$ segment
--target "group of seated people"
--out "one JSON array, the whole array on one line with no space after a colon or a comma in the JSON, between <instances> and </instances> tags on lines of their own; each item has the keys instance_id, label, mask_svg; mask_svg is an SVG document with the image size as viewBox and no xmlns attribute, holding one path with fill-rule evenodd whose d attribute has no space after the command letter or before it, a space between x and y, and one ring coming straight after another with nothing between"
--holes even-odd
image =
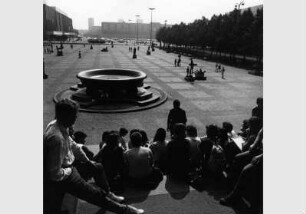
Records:
<instances>
[{"instance_id":1,"label":"group of seated people","mask_svg":"<svg viewBox=\"0 0 306 214\"><path fill-rule=\"evenodd\" d=\"M175 124L169 140L166 140L167 133L164 128L158 128L152 141L148 137L144 130L137 129L133 129L129 131L124 128L118 130L106 131L102 133L102 140L99 144L100 150L95 156L85 145L87 135L80 131L74 132L70 125L69 139L73 140L81 149L87 158L80 159L81 161L74 164L81 176L86 181L93 177L95 181L103 190L107 189L108 197L116 201L121 201L120 196L117 196L111 192L123 192L125 185L139 186L154 189L162 180L164 175L191 184L195 175L199 174L206 176L224 177L230 181L232 190L227 197L220 199L220 203L224 205L232 205L238 201L249 184L250 179L262 180L262 154L263 150L262 143L263 134L262 123L262 105L261 109L253 110L252 116L249 120L244 120L240 131L237 134L233 129L233 124L224 121L221 128L213 124L206 126L206 135L202 137L198 136L196 127L192 125L185 125L181 123ZM240 149L233 140L240 137L245 141ZM138 210L132 207L127 207L128 213L142 213L143 210ZM86 162L85 167L82 161ZM77 156L76 152L72 153Z\"/></svg>"}]
</instances>

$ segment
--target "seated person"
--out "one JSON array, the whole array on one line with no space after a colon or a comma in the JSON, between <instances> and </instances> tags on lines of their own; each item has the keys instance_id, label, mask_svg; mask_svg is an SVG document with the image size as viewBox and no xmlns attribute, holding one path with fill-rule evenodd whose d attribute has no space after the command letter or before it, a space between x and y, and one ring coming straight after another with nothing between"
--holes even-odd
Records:
<instances>
[{"instance_id":1,"label":"seated person","mask_svg":"<svg viewBox=\"0 0 306 214\"><path fill-rule=\"evenodd\" d=\"M82 145L82 149L85 153L87 157L91 160L93 160L94 153L88 149L89 148L84 145L86 143L86 139L87 135L83 132L82 131L78 131L74 133L73 136L74 141L78 144L81 144Z\"/></svg>"},{"instance_id":2,"label":"seated person","mask_svg":"<svg viewBox=\"0 0 306 214\"><path fill-rule=\"evenodd\" d=\"M249 122L248 124L249 120L248 119L244 119L246 120L243 120L241 128L239 132L238 133L239 137L240 136L245 140L248 135L249 129Z\"/></svg>"},{"instance_id":3,"label":"seated person","mask_svg":"<svg viewBox=\"0 0 306 214\"><path fill-rule=\"evenodd\" d=\"M124 155L126 166L126 172L129 182L143 186L148 187L155 187L163 178L161 171L158 169L153 167L153 155L150 149L145 147L141 147L142 141L142 135L137 131L132 133L130 140L132 147L125 152Z\"/></svg>"},{"instance_id":4,"label":"seated person","mask_svg":"<svg viewBox=\"0 0 306 214\"><path fill-rule=\"evenodd\" d=\"M149 140L147 136L147 133L143 130L141 130L139 131L142 136L142 142L141 146L146 147L150 146L149 145Z\"/></svg>"},{"instance_id":5,"label":"seated person","mask_svg":"<svg viewBox=\"0 0 306 214\"><path fill-rule=\"evenodd\" d=\"M80 175L74 165L75 160L79 160L90 167L96 168L92 161L90 161L82 150L80 146L73 141L68 132L68 128L74 125L77 117L78 110L78 106L75 102L65 99L56 103L55 108L56 119L49 123L45 131L43 139L44 161L43 159L44 169L43 177L44 181L44 213L56 214L59 213L63 199L65 193L69 193L81 199L100 207L115 213L124 213L137 214L144 213L144 211L127 205L121 204L124 198L115 195L109 191L105 177L103 173L99 174L101 180L96 181L100 188L86 182Z\"/></svg>"},{"instance_id":6,"label":"seated person","mask_svg":"<svg viewBox=\"0 0 306 214\"><path fill-rule=\"evenodd\" d=\"M108 131L104 131L106 132L103 132L102 136L102 140L99 144L99 149L103 149L102 148L108 140L108 139L110 132Z\"/></svg>"},{"instance_id":7,"label":"seated person","mask_svg":"<svg viewBox=\"0 0 306 214\"><path fill-rule=\"evenodd\" d=\"M106 176L112 190L116 190L121 191L123 188L122 177L123 179L124 159L123 155L124 151L123 148L119 146L119 134L116 133L118 132L111 131L108 137L108 140L105 145L98 153L93 159L104 166Z\"/></svg>"},{"instance_id":8,"label":"seated person","mask_svg":"<svg viewBox=\"0 0 306 214\"><path fill-rule=\"evenodd\" d=\"M249 128L247 137L246 138L245 143L243 145L242 151L247 151L249 148L254 142L256 138L258 133L262 127L262 120L260 118L252 116L248 121L248 124Z\"/></svg>"},{"instance_id":9,"label":"seated person","mask_svg":"<svg viewBox=\"0 0 306 214\"><path fill-rule=\"evenodd\" d=\"M188 139L190 143L190 150L191 162L191 166L193 169L200 168L201 164L201 154L199 149L199 145L201 142L200 136L199 138L197 135L197 130L195 126L189 125L186 128L187 132L187 136L186 139Z\"/></svg>"},{"instance_id":10,"label":"seated person","mask_svg":"<svg viewBox=\"0 0 306 214\"><path fill-rule=\"evenodd\" d=\"M171 177L177 179L182 180L187 182L189 181L190 163L190 145L189 140L185 139L186 135L186 129L185 125L181 123L178 123L174 125L173 138L167 145L167 160L168 164L167 171Z\"/></svg>"},{"instance_id":11,"label":"seated person","mask_svg":"<svg viewBox=\"0 0 306 214\"><path fill-rule=\"evenodd\" d=\"M251 208L255 211L262 208L259 207L262 206L262 199L263 177L263 155L261 154L262 155L255 156L249 164L245 166L240 174L239 178L232 191L225 197L220 199L220 204L227 206L232 206L238 203L241 198L244 194L255 196L255 200L251 202Z\"/></svg>"},{"instance_id":12,"label":"seated person","mask_svg":"<svg viewBox=\"0 0 306 214\"><path fill-rule=\"evenodd\" d=\"M210 170L208 166L208 162L210 157L213 146L213 145L217 144L219 129L216 125L212 124L213 125L206 126L206 137L201 138L201 142L199 145L199 149L201 153L202 161L202 167L205 172L209 172Z\"/></svg>"},{"instance_id":13,"label":"seated person","mask_svg":"<svg viewBox=\"0 0 306 214\"><path fill-rule=\"evenodd\" d=\"M166 169L167 159L166 161L167 155L167 143L169 143L165 140L166 136L166 130L162 128L157 129L157 130L152 143L149 148L150 148L153 154L154 165L160 169L165 175L166 171Z\"/></svg>"},{"instance_id":14,"label":"seated person","mask_svg":"<svg viewBox=\"0 0 306 214\"><path fill-rule=\"evenodd\" d=\"M120 146L125 150L129 149L128 148L128 141L126 137L127 137L128 131L128 130L124 128L120 128L119 131L119 138Z\"/></svg>"},{"instance_id":15,"label":"seated person","mask_svg":"<svg viewBox=\"0 0 306 214\"><path fill-rule=\"evenodd\" d=\"M255 116L261 118L259 119L263 119L263 99L262 97L258 97L256 103L257 101L257 106L252 109L252 116Z\"/></svg>"}]
</instances>

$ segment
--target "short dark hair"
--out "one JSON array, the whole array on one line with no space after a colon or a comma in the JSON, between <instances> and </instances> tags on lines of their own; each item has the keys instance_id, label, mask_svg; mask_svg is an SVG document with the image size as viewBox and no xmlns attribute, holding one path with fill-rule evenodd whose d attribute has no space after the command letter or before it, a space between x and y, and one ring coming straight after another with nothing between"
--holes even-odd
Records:
<instances>
[{"instance_id":1,"label":"short dark hair","mask_svg":"<svg viewBox=\"0 0 306 214\"><path fill-rule=\"evenodd\" d=\"M181 123L178 123L174 125L174 129L173 133L174 131L174 136L185 137L186 135L186 127L185 125Z\"/></svg>"},{"instance_id":2,"label":"short dark hair","mask_svg":"<svg viewBox=\"0 0 306 214\"><path fill-rule=\"evenodd\" d=\"M119 136L118 132L112 131L111 131L108 137L108 139L106 143L106 145L107 145L113 148L117 146L118 146L119 142Z\"/></svg>"},{"instance_id":3,"label":"short dark hair","mask_svg":"<svg viewBox=\"0 0 306 214\"><path fill-rule=\"evenodd\" d=\"M177 99L176 98L173 102L174 109L175 108L181 107L180 106L180 101Z\"/></svg>"},{"instance_id":4,"label":"short dark hair","mask_svg":"<svg viewBox=\"0 0 306 214\"><path fill-rule=\"evenodd\" d=\"M131 145L134 147L140 147L142 143L142 135L137 131L133 133L132 133L130 137Z\"/></svg>"},{"instance_id":5,"label":"short dark hair","mask_svg":"<svg viewBox=\"0 0 306 214\"><path fill-rule=\"evenodd\" d=\"M73 134L75 142L80 143L82 139L84 139L88 136L83 132L81 131L77 131Z\"/></svg>"},{"instance_id":6,"label":"short dark hair","mask_svg":"<svg viewBox=\"0 0 306 214\"><path fill-rule=\"evenodd\" d=\"M108 141L108 136L109 138L110 132L108 131L104 131L102 135L102 141L104 142Z\"/></svg>"},{"instance_id":7,"label":"short dark hair","mask_svg":"<svg viewBox=\"0 0 306 214\"><path fill-rule=\"evenodd\" d=\"M192 125L188 125L186 128L187 135L191 137L196 137L197 135L197 131L196 127Z\"/></svg>"},{"instance_id":8,"label":"short dark hair","mask_svg":"<svg viewBox=\"0 0 306 214\"><path fill-rule=\"evenodd\" d=\"M142 146L144 146L147 142L148 144L149 138L148 140L147 134L144 130L140 130L140 134L142 135Z\"/></svg>"},{"instance_id":9,"label":"short dark hair","mask_svg":"<svg viewBox=\"0 0 306 214\"><path fill-rule=\"evenodd\" d=\"M223 122L222 127L223 128L228 132L231 132L233 129L233 125L229 122Z\"/></svg>"},{"instance_id":10,"label":"short dark hair","mask_svg":"<svg viewBox=\"0 0 306 214\"><path fill-rule=\"evenodd\" d=\"M262 97L258 97L256 102L257 104L261 103L262 105L263 101L263 98Z\"/></svg>"},{"instance_id":11,"label":"short dark hair","mask_svg":"<svg viewBox=\"0 0 306 214\"><path fill-rule=\"evenodd\" d=\"M55 108L55 117L58 122L63 125L67 127L72 126L75 122L79 107L77 103L71 100L67 99L63 99L56 103Z\"/></svg>"},{"instance_id":12,"label":"short dark hair","mask_svg":"<svg viewBox=\"0 0 306 214\"><path fill-rule=\"evenodd\" d=\"M119 135L121 136L125 136L128 132L129 131L125 128L120 128L119 131Z\"/></svg>"},{"instance_id":13,"label":"short dark hair","mask_svg":"<svg viewBox=\"0 0 306 214\"><path fill-rule=\"evenodd\" d=\"M153 142L160 141L164 141L166 137L166 130L162 128L158 128L155 135L153 139Z\"/></svg>"},{"instance_id":14,"label":"short dark hair","mask_svg":"<svg viewBox=\"0 0 306 214\"><path fill-rule=\"evenodd\" d=\"M219 129L217 125L213 124L212 124L208 126L206 126L206 134L208 138L215 139L218 135Z\"/></svg>"}]
</instances>

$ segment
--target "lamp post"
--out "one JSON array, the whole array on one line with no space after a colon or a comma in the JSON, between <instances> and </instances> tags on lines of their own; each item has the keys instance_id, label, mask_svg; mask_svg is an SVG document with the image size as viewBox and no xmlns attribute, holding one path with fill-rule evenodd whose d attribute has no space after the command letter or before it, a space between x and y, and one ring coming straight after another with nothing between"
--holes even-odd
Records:
<instances>
[{"instance_id":1,"label":"lamp post","mask_svg":"<svg viewBox=\"0 0 306 214\"><path fill-rule=\"evenodd\" d=\"M136 20L137 24L136 27L137 35L136 44L138 44L138 21L139 15L136 15Z\"/></svg>"},{"instance_id":2,"label":"lamp post","mask_svg":"<svg viewBox=\"0 0 306 214\"><path fill-rule=\"evenodd\" d=\"M156 8L149 8L150 11L151 9L151 23L150 36L150 41L152 47L152 11Z\"/></svg>"},{"instance_id":3,"label":"lamp post","mask_svg":"<svg viewBox=\"0 0 306 214\"><path fill-rule=\"evenodd\" d=\"M243 0L241 1L240 2L235 4L235 9L240 10L240 7L244 5L244 1Z\"/></svg>"}]
</instances>

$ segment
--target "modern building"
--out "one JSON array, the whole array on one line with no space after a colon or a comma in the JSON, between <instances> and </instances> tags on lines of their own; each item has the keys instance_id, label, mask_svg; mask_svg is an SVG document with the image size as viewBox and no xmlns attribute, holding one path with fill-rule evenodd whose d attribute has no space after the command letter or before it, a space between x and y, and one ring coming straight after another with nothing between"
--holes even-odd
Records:
<instances>
[{"instance_id":1,"label":"modern building","mask_svg":"<svg viewBox=\"0 0 306 214\"><path fill-rule=\"evenodd\" d=\"M58 8L49 6L45 4L43 4L43 38L44 40L63 39L67 39L67 38L76 36L77 34L76 30L73 29L72 19L67 16L64 12L59 9Z\"/></svg>"},{"instance_id":2,"label":"modern building","mask_svg":"<svg viewBox=\"0 0 306 214\"><path fill-rule=\"evenodd\" d=\"M92 30L91 29L94 25L94 18L89 18L88 21L88 30Z\"/></svg>"},{"instance_id":3,"label":"modern building","mask_svg":"<svg viewBox=\"0 0 306 214\"><path fill-rule=\"evenodd\" d=\"M130 39L136 39L138 33L138 39L150 39L151 23L135 23L115 22L103 22L101 23L102 27L102 37L109 38L117 38L121 39L125 38ZM152 39L155 39L156 32L157 32L159 28L163 27L163 25L159 23L153 21L152 26Z\"/></svg>"}]
</instances>

